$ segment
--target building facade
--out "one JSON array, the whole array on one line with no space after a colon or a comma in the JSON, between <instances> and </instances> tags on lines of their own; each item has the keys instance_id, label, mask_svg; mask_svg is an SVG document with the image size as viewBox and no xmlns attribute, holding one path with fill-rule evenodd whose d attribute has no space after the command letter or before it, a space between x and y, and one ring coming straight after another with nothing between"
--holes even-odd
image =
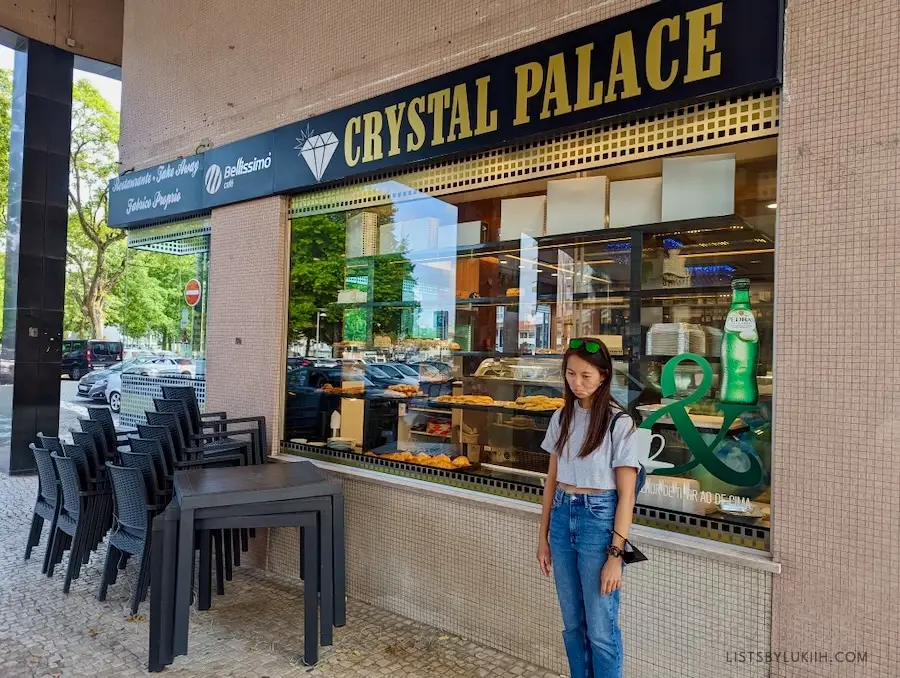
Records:
<instances>
[{"instance_id":1,"label":"building facade","mask_svg":"<svg viewBox=\"0 0 900 678\"><path fill-rule=\"evenodd\" d=\"M383 298L347 273L341 284L365 300L341 311L341 336L331 340L353 350L399 347L398 333L422 346L499 356L510 352L505 316L482 306L523 306L525 272L504 292L488 292L484 276L460 298L463 269L491 243L518 240L523 272L529 248L545 275L565 278L569 256L585 281L585 251L551 240L551 182L605 178L605 191L635 180L660 180L666 213L667 163L677 159L688 176L698 161L724 162L703 180L713 186L723 170L736 189L727 207L648 221L706 219L698 229L752 229L759 246L742 245L759 329L760 364L768 367L767 447L758 455L767 475L749 495L766 516L750 525L663 503L642 512L635 538L651 559L627 574L622 615L630 676L895 676L900 673L896 568L899 514L892 451L898 378L886 303L895 284L900 167L897 163L900 11L894 3L793 0L765 34L752 33L761 60L776 60L776 80L717 96L715 89L600 121L580 123L444 157L382 167L392 156L391 118L360 115L352 141L330 150L349 167L372 158L371 173L202 210L209 245L206 404L214 410L267 416L274 453L296 452L317 458L343 480L347 497L350 594L562 672L565 665L552 583L539 577L534 558L539 486L518 479L493 482L486 493L450 473L448 482L380 459L347 464L348 455L316 453L292 426L290 372L285 371L300 255L291 247L325 221L342 224L348 244L353 223L397 226L410 193L442 203L414 217L441 220L438 207L454 205L457 226L478 221L486 233L452 258L456 277L448 302L434 301L441 284L423 274L422 252L440 249L440 236L410 248L418 291ZM249 11L245 3L127 2L124 7L121 171L150 169L385 95L599 24L643 16L652 2L435 2L267 4L265 12ZM623 373L644 385L654 380L638 358L654 356L644 335L650 325L697 324L696 307L684 316L667 300L648 280L669 273L668 294L680 295L678 277L730 273L717 263L692 268L683 261L691 246L720 246L687 230L636 228L649 220L616 221L611 194L602 225L627 227L631 259L592 279L588 299L606 298L601 314L578 306L572 313L593 334L622 337ZM702 73L715 70L717 47L703 42L741 2L670 2L672 23L648 35L662 41L696 40L679 55ZM513 326L514 341L551 354L559 342L542 345L537 326L570 327L562 310L541 311L543 282L537 277L531 318ZM558 88L548 98L553 62L548 58L541 73L524 65L514 95L545 97L533 117L565 107ZM297 573L291 533L273 531L256 555L258 563L280 573ZM504 234L503 210L543 196L542 231ZM458 304L462 298L475 316L404 318L402 302L427 310ZM625 65L629 39L651 52L637 23L612 60ZM331 142L312 129L298 140L299 151ZM490 109L475 103L469 123L491 127ZM454 409L452 436L477 435ZM376 255L361 238L360 250L341 254L348 262ZM614 67L622 99L628 92L627 66ZM542 269L541 243L554 243L553 265ZM799 655L792 662L747 655L772 651ZM312 153L309 169L320 176L328 162ZM599 96L587 80L571 98ZM481 376L461 358L462 382ZM347 329L366 310L363 336ZM722 485L690 476L702 493ZM576 229L567 232L577 248L588 246ZM340 403L345 428L355 410ZM446 113L465 129L449 98ZM712 223L724 215L737 215L741 222ZM477 338L486 324L492 328L486 344ZM608 245L610 262L625 251ZM502 249L488 252L502 268ZM359 438L371 421L362 413Z\"/></svg>"}]
</instances>

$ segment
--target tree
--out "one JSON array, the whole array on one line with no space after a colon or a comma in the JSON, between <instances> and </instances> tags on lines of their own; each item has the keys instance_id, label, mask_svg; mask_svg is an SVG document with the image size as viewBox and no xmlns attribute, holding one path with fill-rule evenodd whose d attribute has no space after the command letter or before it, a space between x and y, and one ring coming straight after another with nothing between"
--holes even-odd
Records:
<instances>
[{"instance_id":1,"label":"tree","mask_svg":"<svg viewBox=\"0 0 900 678\"><path fill-rule=\"evenodd\" d=\"M9 171L9 161L11 125L12 73L13 72L0 68L0 230L5 238L7 222Z\"/></svg>"},{"instance_id":2,"label":"tree","mask_svg":"<svg viewBox=\"0 0 900 678\"><path fill-rule=\"evenodd\" d=\"M125 231L112 229L107 226L108 182L117 172L117 147L119 132L119 117L117 112L88 80L78 80L73 87L72 132L70 165L69 222L67 257L71 274L67 281L70 285L67 296L78 306L85 320L78 323L95 338L103 338L109 297L124 275L126 262Z\"/></svg>"},{"instance_id":3,"label":"tree","mask_svg":"<svg viewBox=\"0 0 900 678\"><path fill-rule=\"evenodd\" d=\"M341 319L341 311L336 305L338 291L344 287L345 243L346 232L344 214L303 216L292 220L290 295L289 318L289 342L297 341L301 336L314 336L318 309L326 309L326 317L320 320L320 333L324 340L329 342L338 341L342 338L332 336L331 325Z\"/></svg>"},{"instance_id":4,"label":"tree","mask_svg":"<svg viewBox=\"0 0 900 678\"><path fill-rule=\"evenodd\" d=\"M168 347L179 338L182 309L186 308L183 296L184 287L188 280L197 276L197 259L193 256L181 256L152 252L137 251L129 253L126 272L121 281L109 298L108 315L111 322L115 323L126 336L139 337L154 333L160 336L164 346Z\"/></svg>"},{"instance_id":5,"label":"tree","mask_svg":"<svg viewBox=\"0 0 900 678\"><path fill-rule=\"evenodd\" d=\"M12 71L0 69L0 303L2 303L5 291L5 255L8 209L9 161L11 125ZM0 325L2 325L2 313L0 313Z\"/></svg>"}]
</instances>

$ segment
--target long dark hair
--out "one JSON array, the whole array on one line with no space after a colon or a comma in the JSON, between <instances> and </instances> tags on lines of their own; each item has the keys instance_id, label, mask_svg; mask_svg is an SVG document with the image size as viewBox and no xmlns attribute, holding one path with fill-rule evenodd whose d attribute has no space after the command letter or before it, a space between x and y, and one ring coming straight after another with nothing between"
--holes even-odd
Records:
<instances>
[{"instance_id":1,"label":"long dark hair","mask_svg":"<svg viewBox=\"0 0 900 678\"><path fill-rule=\"evenodd\" d=\"M557 454L562 457L571 434L572 422L575 410L578 405L578 398L571 389L566 378L567 365L571 357L577 356L597 368L605 378L603 382L592 397L588 431L581 449L578 454L578 458L587 456L601 445L610 425L613 414L612 407L624 412L624 408L611 396L611 388L613 372L613 362L608 349L604 343L591 338L590 342L599 344L599 350L594 353L587 352L585 340L578 349L569 348L565 353L562 368L562 376L564 387L565 404L560 413L560 431L556 447Z\"/></svg>"}]
</instances>

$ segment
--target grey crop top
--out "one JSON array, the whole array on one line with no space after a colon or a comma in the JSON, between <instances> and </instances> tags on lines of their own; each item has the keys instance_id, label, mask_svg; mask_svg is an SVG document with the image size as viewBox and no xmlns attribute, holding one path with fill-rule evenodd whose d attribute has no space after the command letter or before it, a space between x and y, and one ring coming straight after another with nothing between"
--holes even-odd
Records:
<instances>
[{"instance_id":1,"label":"grey crop top","mask_svg":"<svg viewBox=\"0 0 900 678\"><path fill-rule=\"evenodd\" d=\"M627 416L622 416L617 419L612 433L605 436L600 446L584 458L578 457L586 436L590 420L590 413L576 403L570 435L562 454L558 456L558 470L557 481L574 487L607 490L616 490L615 467L628 466L639 468L639 457L634 447L630 434L634 426L633 420ZM551 419L542 447L546 451L556 455L556 445L560 432L560 420L561 410L558 410Z\"/></svg>"}]
</instances>

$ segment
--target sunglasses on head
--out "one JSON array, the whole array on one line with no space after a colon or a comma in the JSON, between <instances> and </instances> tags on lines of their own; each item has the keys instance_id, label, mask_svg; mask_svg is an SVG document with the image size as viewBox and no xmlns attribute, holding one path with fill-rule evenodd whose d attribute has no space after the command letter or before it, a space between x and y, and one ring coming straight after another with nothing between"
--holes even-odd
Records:
<instances>
[{"instance_id":1,"label":"sunglasses on head","mask_svg":"<svg viewBox=\"0 0 900 678\"><path fill-rule=\"evenodd\" d=\"M570 340L569 344L569 348L574 350L583 349L590 354L594 354L600 351L602 345L598 342L593 340L587 340L579 338Z\"/></svg>"}]
</instances>

